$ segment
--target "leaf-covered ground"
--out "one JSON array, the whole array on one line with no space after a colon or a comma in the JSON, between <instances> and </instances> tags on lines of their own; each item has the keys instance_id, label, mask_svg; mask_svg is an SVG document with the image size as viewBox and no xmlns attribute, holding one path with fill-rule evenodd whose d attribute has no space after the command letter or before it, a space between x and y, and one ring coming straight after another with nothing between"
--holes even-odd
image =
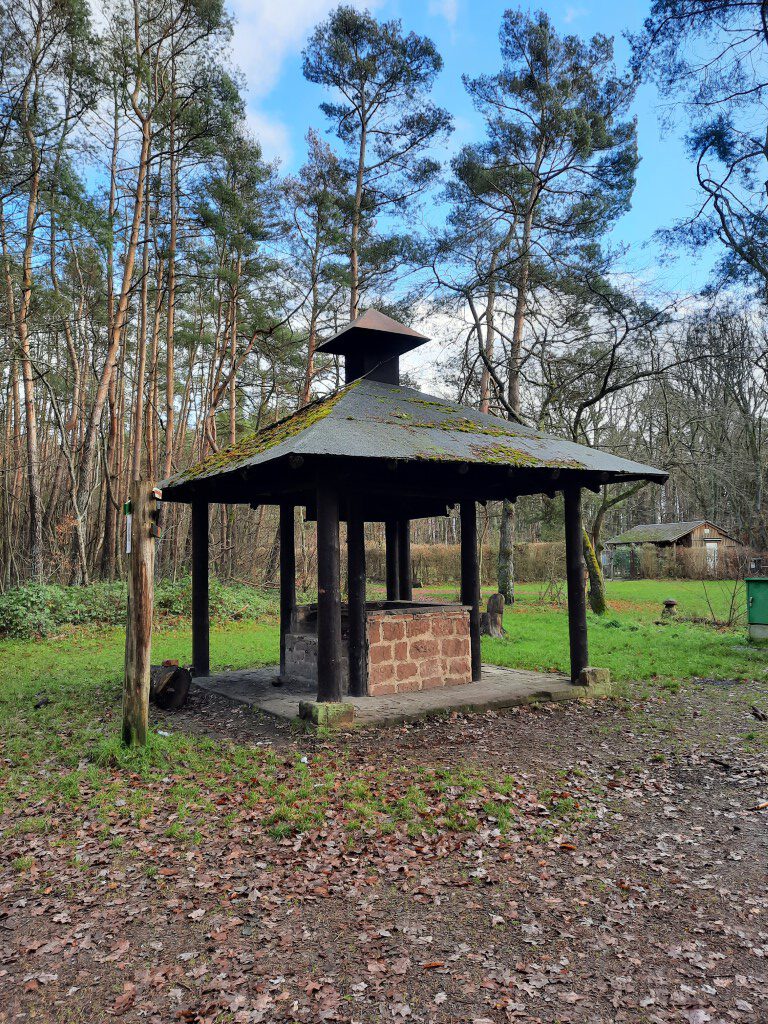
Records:
<instances>
[{"instance_id":1,"label":"leaf-covered ground","mask_svg":"<svg viewBox=\"0 0 768 1024\"><path fill-rule=\"evenodd\" d=\"M103 704L86 729L73 698L65 715L40 699L14 709L18 728L4 738L2 753L6 776L0 825L0 1020L59 1022L285 1022L584 1022L752 1022L768 1020L768 809L768 725L758 717L768 706L765 684L692 682L675 691L647 685L623 701L521 709L503 715L459 716L418 726L320 739L297 735L224 701L196 693L184 712L154 721L153 743L146 755L125 754L112 740L118 709L114 686L97 692Z\"/></svg>"}]
</instances>

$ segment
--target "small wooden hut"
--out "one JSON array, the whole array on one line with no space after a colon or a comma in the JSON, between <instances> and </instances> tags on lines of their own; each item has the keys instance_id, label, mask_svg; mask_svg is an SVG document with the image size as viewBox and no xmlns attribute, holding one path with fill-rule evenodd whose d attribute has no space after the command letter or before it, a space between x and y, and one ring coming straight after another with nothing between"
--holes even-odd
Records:
<instances>
[{"instance_id":1,"label":"small wooden hut","mask_svg":"<svg viewBox=\"0 0 768 1024\"><path fill-rule=\"evenodd\" d=\"M627 567L630 578L637 578L639 571L637 563L636 550L638 546L650 545L667 554L673 553L678 549L697 549L705 554L707 571L716 573L722 561L722 553L727 550L735 550L741 547L738 541L722 528L707 520L696 520L683 522L639 524L626 531L607 540L605 546L608 552L611 575L614 575L616 549L629 548L629 554Z\"/></svg>"},{"instance_id":2,"label":"small wooden hut","mask_svg":"<svg viewBox=\"0 0 768 1024\"><path fill-rule=\"evenodd\" d=\"M189 503L192 507L193 661L196 675L209 673L208 544L210 503L276 504L280 511L281 676L296 670L300 658L296 636L307 638L304 655L312 645L318 701L341 701L345 692L357 695L472 681L481 677L476 503L538 493L564 493L571 675L575 682L588 664L586 608L582 566L581 490L617 481L666 481L667 473L578 444L400 385L400 356L428 341L423 335L371 309L318 348L345 359L345 384L340 390L214 454L161 484L164 501ZM458 502L461 522L461 604L446 607L413 603L411 589L410 520L444 514ZM317 524L317 606L297 610L295 589L294 510L301 505ZM386 601L366 604L364 522L384 521L386 542ZM340 580L340 520L347 523L348 595L343 607Z\"/></svg>"}]
</instances>

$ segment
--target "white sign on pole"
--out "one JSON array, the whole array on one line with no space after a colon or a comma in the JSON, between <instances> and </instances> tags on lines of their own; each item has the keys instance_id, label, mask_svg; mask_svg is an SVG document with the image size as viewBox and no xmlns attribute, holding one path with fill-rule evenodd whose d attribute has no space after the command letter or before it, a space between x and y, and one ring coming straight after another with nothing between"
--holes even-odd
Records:
<instances>
[{"instance_id":1,"label":"white sign on pole","mask_svg":"<svg viewBox=\"0 0 768 1024\"><path fill-rule=\"evenodd\" d=\"M128 513L125 518L126 518L126 553L129 554L131 553L131 545L132 523L132 514Z\"/></svg>"}]
</instances>

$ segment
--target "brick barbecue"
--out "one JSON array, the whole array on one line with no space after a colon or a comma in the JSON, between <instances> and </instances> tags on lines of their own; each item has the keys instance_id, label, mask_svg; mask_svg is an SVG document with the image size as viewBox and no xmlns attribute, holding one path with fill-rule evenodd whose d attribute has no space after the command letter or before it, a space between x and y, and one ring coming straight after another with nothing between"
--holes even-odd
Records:
<instances>
[{"instance_id":1,"label":"brick barbecue","mask_svg":"<svg viewBox=\"0 0 768 1024\"><path fill-rule=\"evenodd\" d=\"M417 691L471 683L470 607L461 605L446 605L399 601L369 603L366 607L366 656L367 692L373 696ZM285 646L285 678L316 681L317 677L317 605L296 606ZM348 690L348 659L344 657L341 668L344 693ZM342 607L342 634L346 638L348 631L346 607Z\"/></svg>"}]
</instances>

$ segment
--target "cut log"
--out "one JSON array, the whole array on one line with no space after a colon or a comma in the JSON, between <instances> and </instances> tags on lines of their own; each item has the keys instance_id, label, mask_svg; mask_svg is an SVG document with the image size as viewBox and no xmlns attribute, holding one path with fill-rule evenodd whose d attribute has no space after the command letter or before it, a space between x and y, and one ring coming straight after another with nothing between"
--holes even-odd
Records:
<instances>
[{"instance_id":1,"label":"cut log","mask_svg":"<svg viewBox=\"0 0 768 1024\"><path fill-rule=\"evenodd\" d=\"M157 706L163 710L177 710L184 706L187 700L192 678L190 671L176 663L164 663L159 666L152 666L150 673L150 700Z\"/></svg>"}]
</instances>

